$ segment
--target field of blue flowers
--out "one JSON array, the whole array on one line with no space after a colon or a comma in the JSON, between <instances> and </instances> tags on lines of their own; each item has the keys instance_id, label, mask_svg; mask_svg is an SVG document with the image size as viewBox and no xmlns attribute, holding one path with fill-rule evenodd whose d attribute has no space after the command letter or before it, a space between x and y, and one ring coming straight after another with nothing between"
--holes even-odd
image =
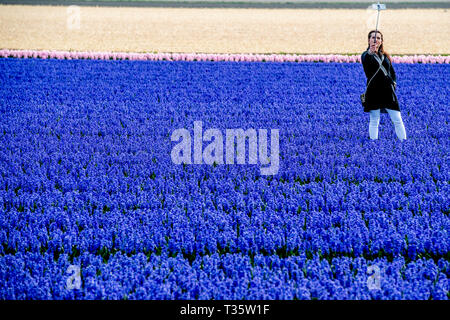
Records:
<instances>
[{"instance_id":1,"label":"field of blue flowers","mask_svg":"<svg viewBox=\"0 0 450 320\"><path fill-rule=\"evenodd\" d=\"M387 115L382 115L379 140L370 142L368 135L368 114L363 112L358 98L366 85L361 63L177 62L15 59L3 58L0 64L0 299L449 299L450 164L449 139L450 64L395 64L398 81L398 94L408 138L404 143L397 140L392 123ZM171 133L178 128L193 130L193 121L202 121L204 129L251 128L280 129L280 168L275 176L261 176L259 165L174 165L171 159ZM70 265L80 268L80 288L68 287Z\"/></svg>"}]
</instances>

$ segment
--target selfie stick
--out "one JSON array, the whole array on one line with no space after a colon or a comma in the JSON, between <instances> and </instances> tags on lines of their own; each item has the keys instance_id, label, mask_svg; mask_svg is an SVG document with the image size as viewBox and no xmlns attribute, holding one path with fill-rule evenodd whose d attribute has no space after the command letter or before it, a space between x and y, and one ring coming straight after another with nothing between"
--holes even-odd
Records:
<instances>
[{"instance_id":1,"label":"selfie stick","mask_svg":"<svg viewBox=\"0 0 450 320\"><path fill-rule=\"evenodd\" d=\"M372 4L372 9L377 9L378 12L377 17L375 37L375 42L376 40L378 27L378 23L379 19L380 10L386 10L386 5L384 4L380 4L379 2L376 4Z\"/></svg>"}]
</instances>

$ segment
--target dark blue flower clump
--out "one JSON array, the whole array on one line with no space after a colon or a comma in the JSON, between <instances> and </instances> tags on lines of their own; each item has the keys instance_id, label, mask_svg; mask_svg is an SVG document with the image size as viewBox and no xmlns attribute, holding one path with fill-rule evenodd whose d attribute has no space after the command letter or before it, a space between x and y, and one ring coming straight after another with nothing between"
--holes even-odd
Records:
<instances>
[{"instance_id":1,"label":"dark blue flower clump","mask_svg":"<svg viewBox=\"0 0 450 320\"><path fill-rule=\"evenodd\" d=\"M379 141L370 141L368 135L369 114L363 112L359 100L365 81L361 65L340 63L297 63L95 61L74 60L0 59L0 299L449 299L450 164L449 119L450 65L396 64L400 106L408 137L403 143L397 140L393 125L387 115L381 118ZM202 121L204 130L214 127L222 131L231 128L279 129L280 168L274 176L261 175L258 164L173 164L171 134L175 129L186 128L193 134L193 121ZM79 266L81 287L68 286L69 266ZM375 274L367 271L375 265Z\"/></svg>"}]
</instances>

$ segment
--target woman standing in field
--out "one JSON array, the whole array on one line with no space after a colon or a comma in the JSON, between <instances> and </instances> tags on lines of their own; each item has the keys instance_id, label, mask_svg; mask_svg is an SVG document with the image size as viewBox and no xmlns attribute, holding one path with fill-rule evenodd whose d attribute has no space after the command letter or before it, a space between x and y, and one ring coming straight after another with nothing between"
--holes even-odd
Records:
<instances>
[{"instance_id":1,"label":"woman standing in field","mask_svg":"<svg viewBox=\"0 0 450 320\"><path fill-rule=\"evenodd\" d=\"M371 30L368 35L368 49L361 55L361 60L367 80L367 90L366 90L364 111L370 113L369 132L370 139L374 140L378 138L378 128L380 120L380 111L383 113L388 113L395 127L395 131L398 139L402 141L406 139L406 131L402 120L397 97L395 93L396 87L396 75L392 65L391 58L388 53L384 51L383 44L383 36L380 31Z\"/></svg>"}]
</instances>

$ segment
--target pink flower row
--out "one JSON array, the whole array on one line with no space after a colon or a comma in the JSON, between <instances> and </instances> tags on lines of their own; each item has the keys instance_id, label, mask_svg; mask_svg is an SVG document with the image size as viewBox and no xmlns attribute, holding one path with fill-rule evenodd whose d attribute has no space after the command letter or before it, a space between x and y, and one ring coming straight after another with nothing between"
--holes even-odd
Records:
<instances>
[{"instance_id":1,"label":"pink flower row","mask_svg":"<svg viewBox=\"0 0 450 320\"><path fill-rule=\"evenodd\" d=\"M192 53L137 53L115 52L91 52L32 50L16 50L0 49L0 58L14 57L15 58L38 58L45 59L49 58L56 59L89 59L112 60L145 60L158 61L162 60L173 61L234 61L255 62L259 61L274 62L344 62L351 63L360 62L360 55L341 55L331 54L327 55L321 54L314 55L278 54L214 54ZM392 56L393 62L398 63L433 63L446 64L450 63L450 56L416 55L412 56Z\"/></svg>"}]
</instances>

